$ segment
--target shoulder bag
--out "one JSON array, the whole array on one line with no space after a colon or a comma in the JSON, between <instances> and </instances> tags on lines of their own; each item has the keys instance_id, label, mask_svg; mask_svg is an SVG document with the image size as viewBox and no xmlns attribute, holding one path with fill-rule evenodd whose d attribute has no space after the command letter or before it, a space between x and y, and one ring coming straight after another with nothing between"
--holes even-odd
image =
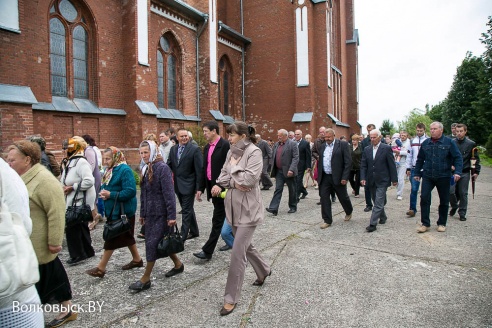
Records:
<instances>
[{"instance_id":1,"label":"shoulder bag","mask_svg":"<svg viewBox=\"0 0 492 328\"><path fill-rule=\"evenodd\" d=\"M118 201L119 192L117 195L113 207L105 225L104 224L103 239L106 241L110 240L118 236L131 230L131 226L129 221L124 211L124 204L120 202L120 218L116 220L112 220L112 215Z\"/></svg>"},{"instance_id":2,"label":"shoulder bag","mask_svg":"<svg viewBox=\"0 0 492 328\"><path fill-rule=\"evenodd\" d=\"M163 239L159 242L157 250L158 258L167 257L172 254L176 254L182 252L184 249L184 242L181 237L181 235L177 226L178 225L174 225L174 228L172 232L168 232L164 235Z\"/></svg>"},{"instance_id":3,"label":"shoulder bag","mask_svg":"<svg viewBox=\"0 0 492 328\"><path fill-rule=\"evenodd\" d=\"M86 202L86 191L83 191L83 200L81 205L77 206L76 203L76 199L81 187L82 181L78 186L72 201L72 205L68 206L66 210L66 216L65 214L66 223L66 227L70 227L75 225L79 223L85 223L93 221L92 211L90 207Z\"/></svg>"}]
</instances>

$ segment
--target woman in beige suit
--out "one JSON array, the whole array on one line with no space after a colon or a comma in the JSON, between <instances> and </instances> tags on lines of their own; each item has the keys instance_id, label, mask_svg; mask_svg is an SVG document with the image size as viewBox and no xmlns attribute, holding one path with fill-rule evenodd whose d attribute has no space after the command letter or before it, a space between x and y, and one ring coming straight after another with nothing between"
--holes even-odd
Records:
<instances>
[{"instance_id":1,"label":"woman in beige suit","mask_svg":"<svg viewBox=\"0 0 492 328\"><path fill-rule=\"evenodd\" d=\"M263 162L262 153L260 149L254 145L255 140L255 132L252 127L248 127L246 123L240 121L228 126L227 131L231 145L224 165L217 181L217 185L212 187L212 196L218 196L222 190L218 185L228 189L225 200L226 216L228 223L232 226L235 239L232 250L231 259L224 298L224 305L220 312L222 316L230 314L234 309L239 299L246 266L248 260L257 274L257 280L252 284L260 287L271 273L270 267L251 243L256 226L262 223L264 219L263 204L259 186L259 180L261 175Z\"/></svg>"}]
</instances>

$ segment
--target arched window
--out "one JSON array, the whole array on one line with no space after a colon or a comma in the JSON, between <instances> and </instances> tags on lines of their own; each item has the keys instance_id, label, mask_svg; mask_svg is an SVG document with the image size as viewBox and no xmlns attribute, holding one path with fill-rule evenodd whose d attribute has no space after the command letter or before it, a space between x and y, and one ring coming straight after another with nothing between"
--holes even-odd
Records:
<instances>
[{"instance_id":1,"label":"arched window","mask_svg":"<svg viewBox=\"0 0 492 328\"><path fill-rule=\"evenodd\" d=\"M232 91L233 90L232 83L232 71L231 66L227 57L223 55L219 61L218 70L219 86L218 84L219 92L219 108L224 115L230 115L233 100Z\"/></svg>"},{"instance_id":2,"label":"arched window","mask_svg":"<svg viewBox=\"0 0 492 328\"><path fill-rule=\"evenodd\" d=\"M50 64L51 86L52 95L57 96L89 99L89 74L88 70L89 66L89 27L81 9L76 7L70 0L56 0L50 9Z\"/></svg>"},{"instance_id":3,"label":"arched window","mask_svg":"<svg viewBox=\"0 0 492 328\"><path fill-rule=\"evenodd\" d=\"M180 50L173 36L167 33L160 37L157 53L158 92L158 107L160 108L177 109L178 105L179 91L178 84L179 86L179 62L178 62Z\"/></svg>"}]
</instances>

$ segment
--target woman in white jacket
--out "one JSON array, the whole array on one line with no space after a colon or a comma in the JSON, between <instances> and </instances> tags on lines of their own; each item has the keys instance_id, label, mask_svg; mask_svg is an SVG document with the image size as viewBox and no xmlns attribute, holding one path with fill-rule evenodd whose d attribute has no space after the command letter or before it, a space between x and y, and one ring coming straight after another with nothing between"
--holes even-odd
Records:
<instances>
[{"instance_id":1,"label":"woman in white jacket","mask_svg":"<svg viewBox=\"0 0 492 328\"><path fill-rule=\"evenodd\" d=\"M68 140L67 161L63 170L61 180L66 200L66 206L72 206L75 197L75 205L82 205L85 191L86 202L93 211L96 197L94 185L95 180L93 176L91 166L84 156L84 151L88 144L80 136L74 136ZM94 250L91 244L90 232L87 223L79 223L70 227L66 227L66 237L70 258L66 264L74 265L88 258L94 256ZM76 192L80 185L80 189L76 196Z\"/></svg>"}]
</instances>

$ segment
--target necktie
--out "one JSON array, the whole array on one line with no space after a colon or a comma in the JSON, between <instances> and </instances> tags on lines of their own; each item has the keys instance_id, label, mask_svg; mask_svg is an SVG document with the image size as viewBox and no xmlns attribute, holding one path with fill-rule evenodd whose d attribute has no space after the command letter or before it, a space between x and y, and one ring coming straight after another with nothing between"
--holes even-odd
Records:
<instances>
[{"instance_id":1,"label":"necktie","mask_svg":"<svg viewBox=\"0 0 492 328\"><path fill-rule=\"evenodd\" d=\"M184 146L179 146L178 149L177 157L178 161L179 164L180 160L180 159L184 150Z\"/></svg>"}]
</instances>

